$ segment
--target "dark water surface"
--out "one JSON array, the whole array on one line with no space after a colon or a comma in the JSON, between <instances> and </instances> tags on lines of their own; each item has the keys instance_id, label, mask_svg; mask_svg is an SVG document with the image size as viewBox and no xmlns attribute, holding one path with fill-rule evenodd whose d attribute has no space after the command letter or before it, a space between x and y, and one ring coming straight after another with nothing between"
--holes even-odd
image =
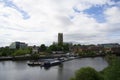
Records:
<instances>
[{"instance_id":1,"label":"dark water surface","mask_svg":"<svg viewBox=\"0 0 120 80\"><path fill-rule=\"evenodd\" d=\"M108 66L108 64L105 60L105 59L101 57L98 57L94 58L85 58L77 59L69 61L63 63L63 65L57 66L52 67L48 69L43 68L39 67L41 66L31 67L27 65L27 61L1 61L0 64L0 80L68 80L73 76L75 71L82 67L86 67L89 66L94 68L98 71L100 71L104 69L104 68Z\"/></svg>"}]
</instances>

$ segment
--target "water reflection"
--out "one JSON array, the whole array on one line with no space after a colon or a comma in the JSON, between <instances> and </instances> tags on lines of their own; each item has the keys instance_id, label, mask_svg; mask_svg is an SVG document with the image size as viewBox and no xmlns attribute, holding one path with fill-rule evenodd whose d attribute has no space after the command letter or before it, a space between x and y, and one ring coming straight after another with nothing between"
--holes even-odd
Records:
<instances>
[{"instance_id":1,"label":"water reflection","mask_svg":"<svg viewBox=\"0 0 120 80\"><path fill-rule=\"evenodd\" d=\"M63 77L63 64L62 64L58 66L58 76L57 80L63 80L62 77L63 79L62 75Z\"/></svg>"},{"instance_id":2,"label":"water reflection","mask_svg":"<svg viewBox=\"0 0 120 80\"><path fill-rule=\"evenodd\" d=\"M69 78L73 76L75 71L82 67L86 67L89 66L94 68L98 71L102 70L103 69L108 65L106 61L105 62L104 58L98 57L96 58L86 58L76 59L71 61L65 62L62 64L58 66L55 66L46 68L38 66L36 67L31 67L27 65L27 61L4 61L0 62L0 80L69 80Z\"/></svg>"}]
</instances>

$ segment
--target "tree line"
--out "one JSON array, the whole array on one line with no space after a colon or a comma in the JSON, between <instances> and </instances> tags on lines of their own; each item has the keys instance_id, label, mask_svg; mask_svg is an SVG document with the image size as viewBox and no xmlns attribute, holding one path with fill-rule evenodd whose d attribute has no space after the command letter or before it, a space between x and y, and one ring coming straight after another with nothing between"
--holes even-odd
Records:
<instances>
[{"instance_id":1,"label":"tree line","mask_svg":"<svg viewBox=\"0 0 120 80\"><path fill-rule=\"evenodd\" d=\"M21 49L23 48L19 49L11 49L8 47L1 47L0 50L0 56L17 56L21 55L32 54L32 49L34 48L30 47L25 48ZM61 45L53 44L49 46L44 45L46 44L42 44L38 47L38 51L41 52L49 53L49 54L53 52L51 51L61 51L68 52L69 50L69 44L65 44Z\"/></svg>"},{"instance_id":2,"label":"tree line","mask_svg":"<svg viewBox=\"0 0 120 80\"><path fill-rule=\"evenodd\" d=\"M108 60L109 66L103 70L99 72L94 69L90 67L85 67L80 69L75 72L75 76L69 80L120 80L120 62L119 64L120 60L120 57L117 57L113 55L108 55L106 58L107 62Z\"/></svg>"}]
</instances>

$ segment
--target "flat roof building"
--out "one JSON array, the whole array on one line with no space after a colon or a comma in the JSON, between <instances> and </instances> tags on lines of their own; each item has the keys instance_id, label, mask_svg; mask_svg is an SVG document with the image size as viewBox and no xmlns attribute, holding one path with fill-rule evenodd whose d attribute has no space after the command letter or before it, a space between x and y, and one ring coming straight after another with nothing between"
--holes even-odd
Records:
<instances>
[{"instance_id":1,"label":"flat roof building","mask_svg":"<svg viewBox=\"0 0 120 80\"><path fill-rule=\"evenodd\" d=\"M27 44L23 42L14 42L10 44L9 48L12 49L23 49L27 47Z\"/></svg>"},{"instance_id":2,"label":"flat roof building","mask_svg":"<svg viewBox=\"0 0 120 80\"><path fill-rule=\"evenodd\" d=\"M97 45L105 48L106 48L119 47L120 45L117 43L109 43L105 44L99 44Z\"/></svg>"}]
</instances>

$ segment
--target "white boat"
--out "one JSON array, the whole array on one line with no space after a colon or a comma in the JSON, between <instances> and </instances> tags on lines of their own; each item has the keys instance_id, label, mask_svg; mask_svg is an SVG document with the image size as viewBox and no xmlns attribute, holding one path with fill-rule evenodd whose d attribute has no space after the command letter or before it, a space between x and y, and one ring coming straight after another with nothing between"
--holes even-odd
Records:
<instances>
[{"instance_id":1,"label":"white boat","mask_svg":"<svg viewBox=\"0 0 120 80\"><path fill-rule=\"evenodd\" d=\"M41 66L45 63L38 61L30 61L26 63L29 65L32 66Z\"/></svg>"}]
</instances>

